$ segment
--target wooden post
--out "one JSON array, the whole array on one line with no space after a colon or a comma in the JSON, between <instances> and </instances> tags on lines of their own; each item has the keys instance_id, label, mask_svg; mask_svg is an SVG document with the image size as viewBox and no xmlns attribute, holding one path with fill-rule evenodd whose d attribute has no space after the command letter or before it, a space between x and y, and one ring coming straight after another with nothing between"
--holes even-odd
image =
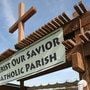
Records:
<instances>
[{"instance_id":1,"label":"wooden post","mask_svg":"<svg viewBox=\"0 0 90 90\"><path fill-rule=\"evenodd\" d=\"M18 42L19 42L24 39L24 24L21 20L18 24ZM25 9L24 11L25 7L24 3L21 2L19 5L19 18L24 15L25 11Z\"/></svg>"},{"instance_id":2,"label":"wooden post","mask_svg":"<svg viewBox=\"0 0 90 90\"><path fill-rule=\"evenodd\" d=\"M20 80L20 90L25 90L24 83L24 81Z\"/></svg>"},{"instance_id":3,"label":"wooden post","mask_svg":"<svg viewBox=\"0 0 90 90\"><path fill-rule=\"evenodd\" d=\"M84 63L85 67L85 72L81 73L80 74L80 78L86 80L88 85L87 86L85 89L86 90L90 90L90 43L85 44L87 45L83 45L83 49L85 57Z\"/></svg>"}]
</instances>

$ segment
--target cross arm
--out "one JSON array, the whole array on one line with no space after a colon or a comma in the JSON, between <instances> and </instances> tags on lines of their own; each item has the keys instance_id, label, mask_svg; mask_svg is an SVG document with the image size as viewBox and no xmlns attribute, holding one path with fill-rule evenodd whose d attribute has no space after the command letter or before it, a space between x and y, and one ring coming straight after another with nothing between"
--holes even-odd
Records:
<instances>
[{"instance_id":1,"label":"cross arm","mask_svg":"<svg viewBox=\"0 0 90 90\"><path fill-rule=\"evenodd\" d=\"M21 18L20 16L20 19L16 21L16 23L12 25L9 29L9 32L12 33L16 31L18 27L18 23L21 21L24 23L26 21L32 16L36 13L36 11L35 7L31 7Z\"/></svg>"}]
</instances>

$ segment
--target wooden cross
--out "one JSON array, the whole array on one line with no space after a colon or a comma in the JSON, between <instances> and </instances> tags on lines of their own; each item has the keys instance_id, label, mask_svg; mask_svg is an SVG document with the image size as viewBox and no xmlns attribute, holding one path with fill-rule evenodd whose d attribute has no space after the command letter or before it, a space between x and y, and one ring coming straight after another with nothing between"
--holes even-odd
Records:
<instances>
[{"instance_id":1,"label":"wooden cross","mask_svg":"<svg viewBox=\"0 0 90 90\"><path fill-rule=\"evenodd\" d=\"M32 16L36 13L36 9L33 7L31 7L25 14L24 8L25 10L25 6L24 3L20 3L19 6L19 19L9 28L9 32L12 33L16 31L18 28L18 42L19 42L24 39L24 23Z\"/></svg>"}]
</instances>

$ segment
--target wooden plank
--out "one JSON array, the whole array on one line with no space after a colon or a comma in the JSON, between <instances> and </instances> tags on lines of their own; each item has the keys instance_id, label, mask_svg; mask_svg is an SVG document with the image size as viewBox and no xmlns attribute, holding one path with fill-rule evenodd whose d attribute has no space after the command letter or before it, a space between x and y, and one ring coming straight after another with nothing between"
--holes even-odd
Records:
<instances>
[{"instance_id":1,"label":"wooden plank","mask_svg":"<svg viewBox=\"0 0 90 90\"><path fill-rule=\"evenodd\" d=\"M36 13L36 8L32 6L20 19L22 22L25 22L30 18Z\"/></svg>"},{"instance_id":2,"label":"wooden plank","mask_svg":"<svg viewBox=\"0 0 90 90\"><path fill-rule=\"evenodd\" d=\"M85 42L89 41L89 39L83 34L79 34L80 39L84 41Z\"/></svg>"},{"instance_id":3,"label":"wooden plank","mask_svg":"<svg viewBox=\"0 0 90 90\"><path fill-rule=\"evenodd\" d=\"M48 26L49 26L53 28L54 31L57 27L53 24L50 22L49 21Z\"/></svg>"},{"instance_id":4,"label":"wooden plank","mask_svg":"<svg viewBox=\"0 0 90 90\"><path fill-rule=\"evenodd\" d=\"M68 22L64 19L64 16L63 18L60 14L58 17L64 24Z\"/></svg>"},{"instance_id":5,"label":"wooden plank","mask_svg":"<svg viewBox=\"0 0 90 90\"><path fill-rule=\"evenodd\" d=\"M90 31L86 31L85 34L86 36L89 40L90 42Z\"/></svg>"},{"instance_id":6,"label":"wooden plank","mask_svg":"<svg viewBox=\"0 0 90 90\"><path fill-rule=\"evenodd\" d=\"M34 37L32 33L29 37L30 38L31 38L34 42L38 39Z\"/></svg>"},{"instance_id":7,"label":"wooden plank","mask_svg":"<svg viewBox=\"0 0 90 90\"><path fill-rule=\"evenodd\" d=\"M15 44L15 48L16 50L20 50L19 45L17 44Z\"/></svg>"},{"instance_id":8,"label":"wooden plank","mask_svg":"<svg viewBox=\"0 0 90 90\"><path fill-rule=\"evenodd\" d=\"M22 47L26 45L27 45L27 44L21 41L22 42L17 43Z\"/></svg>"},{"instance_id":9,"label":"wooden plank","mask_svg":"<svg viewBox=\"0 0 90 90\"><path fill-rule=\"evenodd\" d=\"M76 45L76 44L72 39L68 39L70 40L67 40L67 43L71 45L73 47L77 46Z\"/></svg>"},{"instance_id":10,"label":"wooden plank","mask_svg":"<svg viewBox=\"0 0 90 90\"><path fill-rule=\"evenodd\" d=\"M81 2L79 2L79 5L83 12L86 13L87 11L83 3Z\"/></svg>"},{"instance_id":11,"label":"wooden plank","mask_svg":"<svg viewBox=\"0 0 90 90\"><path fill-rule=\"evenodd\" d=\"M42 37L35 32L33 32L34 37L37 37L35 38L40 39Z\"/></svg>"},{"instance_id":12,"label":"wooden plank","mask_svg":"<svg viewBox=\"0 0 90 90\"><path fill-rule=\"evenodd\" d=\"M46 29L41 28L40 27L40 31L46 35L49 33L45 30Z\"/></svg>"},{"instance_id":13,"label":"wooden plank","mask_svg":"<svg viewBox=\"0 0 90 90\"><path fill-rule=\"evenodd\" d=\"M12 33L16 31L18 27L19 20L13 24L9 29L9 32Z\"/></svg>"},{"instance_id":14,"label":"wooden plank","mask_svg":"<svg viewBox=\"0 0 90 90\"><path fill-rule=\"evenodd\" d=\"M54 30L50 25L46 24L45 27L49 29L47 30L50 30L50 32Z\"/></svg>"},{"instance_id":15,"label":"wooden plank","mask_svg":"<svg viewBox=\"0 0 90 90\"><path fill-rule=\"evenodd\" d=\"M41 28L48 32L48 35L51 31L51 29L46 26L42 26Z\"/></svg>"},{"instance_id":16,"label":"wooden plank","mask_svg":"<svg viewBox=\"0 0 90 90\"><path fill-rule=\"evenodd\" d=\"M66 40L61 43L69 49L73 48L72 47L72 45L68 43L68 40Z\"/></svg>"},{"instance_id":17,"label":"wooden plank","mask_svg":"<svg viewBox=\"0 0 90 90\"><path fill-rule=\"evenodd\" d=\"M39 33L37 34L41 35L42 38L44 35L44 34L39 31L41 30L37 30L36 33Z\"/></svg>"},{"instance_id":18,"label":"wooden plank","mask_svg":"<svg viewBox=\"0 0 90 90\"><path fill-rule=\"evenodd\" d=\"M51 20L52 25L53 23L58 29L60 26L55 20Z\"/></svg>"},{"instance_id":19,"label":"wooden plank","mask_svg":"<svg viewBox=\"0 0 90 90\"><path fill-rule=\"evenodd\" d=\"M80 72L84 72L85 70L84 64L83 60L84 62L82 55L78 52L74 53L72 55L72 68L77 71Z\"/></svg>"},{"instance_id":20,"label":"wooden plank","mask_svg":"<svg viewBox=\"0 0 90 90\"><path fill-rule=\"evenodd\" d=\"M35 31L34 34L41 38L42 36L40 34Z\"/></svg>"},{"instance_id":21,"label":"wooden plank","mask_svg":"<svg viewBox=\"0 0 90 90\"><path fill-rule=\"evenodd\" d=\"M32 42L26 39L24 40L30 44L31 42L32 44Z\"/></svg>"},{"instance_id":22,"label":"wooden plank","mask_svg":"<svg viewBox=\"0 0 90 90\"><path fill-rule=\"evenodd\" d=\"M22 40L21 42L26 44L24 45L29 45L27 44L31 43L26 40Z\"/></svg>"},{"instance_id":23,"label":"wooden plank","mask_svg":"<svg viewBox=\"0 0 90 90\"><path fill-rule=\"evenodd\" d=\"M57 27L53 24L50 22L47 24L54 29L53 30L57 29Z\"/></svg>"},{"instance_id":24,"label":"wooden plank","mask_svg":"<svg viewBox=\"0 0 90 90\"><path fill-rule=\"evenodd\" d=\"M74 8L78 14L78 15L82 15L82 11L80 9L77 5L74 5Z\"/></svg>"},{"instance_id":25,"label":"wooden plank","mask_svg":"<svg viewBox=\"0 0 90 90\"><path fill-rule=\"evenodd\" d=\"M55 21L61 26L63 26L63 22L57 17L56 16Z\"/></svg>"},{"instance_id":26,"label":"wooden plank","mask_svg":"<svg viewBox=\"0 0 90 90\"><path fill-rule=\"evenodd\" d=\"M63 12L62 15L68 22L71 20L66 14L67 13Z\"/></svg>"},{"instance_id":27,"label":"wooden plank","mask_svg":"<svg viewBox=\"0 0 90 90\"><path fill-rule=\"evenodd\" d=\"M17 30L18 26L18 24L21 20L23 23L26 21L32 16L36 13L36 11L35 7L31 7L21 18L20 16L20 19L16 21L16 23L12 25L9 29L9 32L12 33Z\"/></svg>"},{"instance_id":28,"label":"wooden plank","mask_svg":"<svg viewBox=\"0 0 90 90\"><path fill-rule=\"evenodd\" d=\"M18 42L22 41L23 40L25 36L24 35L24 22L23 24L21 20L18 24ZM19 18L24 15L25 11L25 7L24 3L21 2L19 5Z\"/></svg>"},{"instance_id":29,"label":"wooden plank","mask_svg":"<svg viewBox=\"0 0 90 90\"><path fill-rule=\"evenodd\" d=\"M18 25L18 30L19 28L18 33L18 42L22 41L24 38L24 24L21 22L19 22Z\"/></svg>"},{"instance_id":30,"label":"wooden plank","mask_svg":"<svg viewBox=\"0 0 90 90\"><path fill-rule=\"evenodd\" d=\"M40 29L37 31L42 37L46 35L46 34L41 31L41 29Z\"/></svg>"},{"instance_id":31,"label":"wooden plank","mask_svg":"<svg viewBox=\"0 0 90 90\"><path fill-rule=\"evenodd\" d=\"M30 38L30 34L26 39L33 43L35 41Z\"/></svg>"},{"instance_id":32,"label":"wooden plank","mask_svg":"<svg viewBox=\"0 0 90 90\"><path fill-rule=\"evenodd\" d=\"M11 49L7 49L7 50L0 54L0 61L1 61L9 57L15 53L16 51Z\"/></svg>"}]
</instances>

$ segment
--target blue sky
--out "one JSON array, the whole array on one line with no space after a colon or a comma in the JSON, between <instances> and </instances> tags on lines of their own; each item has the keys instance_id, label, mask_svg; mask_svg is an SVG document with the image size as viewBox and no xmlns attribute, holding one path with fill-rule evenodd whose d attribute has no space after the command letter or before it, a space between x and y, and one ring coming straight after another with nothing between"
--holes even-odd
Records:
<instances>
[{"instance_id":1,"label":"blue sky","mask_svg":"<svg viewBox=\"0 0 90 90\"><path fill-rule=\"evenodd\" d=\"M43 25L55 17L59 15L63 12L66 12L71 18L72 16L73 11L74 13L73 5L79 3L77 2L81 0L0 0L0 30L0 53L1 53L6 50L6 49L11 48L13 49L15 44L16 44L18 39L17 30L14 34L10 34L8 31L10 30L8 30L13 23L18 19L18 5L20 2L24 2L25 4L26 12L31 6L35 6L37 9L37 13L30 19L25 23L25 36L29 35L31 33L36 30ZM69 69L63 70L57 72L51 73L53 74L48 74L44 76L39 77L34 79L28 80L30 81L25 82L25 85L36 85L52 83L58 82L73 81L79 78L79 77L78 73L74 71L70 68ZM88 9L89 11L90 9L90 0L83 0L83 1L85 5ZM16 81L13 83L17 83Z\"/></svg>"}]
</instances>

